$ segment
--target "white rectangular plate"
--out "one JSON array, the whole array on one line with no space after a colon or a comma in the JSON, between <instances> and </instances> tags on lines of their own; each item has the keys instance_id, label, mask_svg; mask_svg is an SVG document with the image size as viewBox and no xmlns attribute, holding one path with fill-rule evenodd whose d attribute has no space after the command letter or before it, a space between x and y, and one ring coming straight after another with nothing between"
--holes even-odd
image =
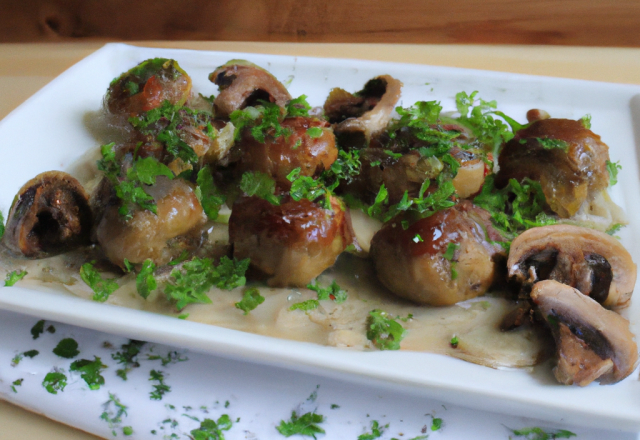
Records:
<instances>
[{"instance_id":1,"label":"white rectangular plate","mask_svg":"<svg viewBox=\"0 0 640 440\"><path fill-rule=\"evenodd\" d=\"M497 100L499 109L521 121L530 108L546 109L552 116L578 119L589 112L593 118L592 128L611 148L612 161L621 161L623 169L611 196L628 212L631 223L622 233L622 239L636 262L640 261L640 187L637 150L640 143L640 87L430 66L347 60L143 48L111 43L75 65L33 96L0 123L0 208L5 215L18 189L33 176L47 170L65 170L86 151L99 145L83 124L86 115L99 109L108 84L115 77L143 60L154 57L175 58L192 77L195 90L205 95L217 94L217 87L207 80L208 74L218 66L233 58L247 59L267 69L288 86L292 96L306 94L312 106L320 106L333 86L356 92L368 79L381 74L389 74L404 82L402 105L407 106L419 100L440 100L446 112L455 109L454 99L457 92L478 90L484 100ZM548 369L532 373L522 370L495 370L439 355L409 352L355 352L262 336L84 300L51 292L13 287L9 289L0 288L0 308L24 313L134 338L170 344L257 363L269 364L364 383L377 383L470 407L594 427L631 430L640 430L640 384L637 371L624 381L612 386L567 387L556 384ZM640 331L640 301L635 300L627 311L634 333Z\"/></svg>"}]
</instances>

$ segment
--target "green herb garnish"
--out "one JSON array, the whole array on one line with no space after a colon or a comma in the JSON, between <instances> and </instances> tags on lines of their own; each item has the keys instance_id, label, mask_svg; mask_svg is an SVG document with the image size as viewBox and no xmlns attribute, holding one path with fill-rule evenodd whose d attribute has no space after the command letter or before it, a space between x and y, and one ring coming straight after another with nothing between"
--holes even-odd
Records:
<instances>
[{"instance_id":1,"label":"green herb garnish","mask_svg":"<svg viewBox=\"0 0 640 440\"><path fill-rule=\"evenodd\" d=\"M614 163L608 160L606 160L606 166L609 173L609 186L614 186L618 181L618 173L622 168L622 167L619 163L619 161Z\"/></svg>"},{"instance_id":2,"label":"green herb garnish","mask_svg":"<svg viewBox=\"0 0 640 440\"><path fill-rule=\"evenodd\" d=\"M13 285L27 275L27 271L15 271L15 270L7 274L4 286L8 287Z\"/></svg>"},{"instance_id":3,"label":"green herb garnish","mask_svg":"<svg viewBox=\"0 0 640 440\"><path fill-rule=\"evenodd\" d=\"M139 295L146 299L147 299L150 293L157 288L157 282L154 276L154 272L156 268L156 266L151 259L148 259L143 262L141 269L139 273L136 277L136 288Z\"/></svg>"},{"instance_id":4,"label":"green herb garnish","mask_svg":"<svg viewBox=\"0 0 640 440\"><path fill-rule=\"evenodd\" d=\"M357 440L374 440L381 437L383 435L385 428L388 428L388 424L384 426L380 426L378 421L374 420L371 423L371 433L365 433L358 436Z\"/></svg>"},{"instance_id":5,"label":"green herb garnish","mask_svg":"<svg viewBox=\"0 0 640 440\"><path fill-rule=\"evenodd\" d=\"M116 374L124 380L127 380L127 373L131 371L132 369L140 366L137 357L141 350L141 349L146 343L142 341L130 340L128 344L123 344L120 351L111 354L112 359L123 365L124 369L117 369Z\"/></svg>"},{"instance_id":6,"label":"green herb garnish","mask_svg":"<svg viewBox=\"0 0 640 440\"><path fill-rule=\"evenodd\" d=\"M93 265L96 262L90 262L82 265L80 271L80 275L82 279L94 292L93 301L105 302L113 292L120 287L114 279L103 279L99 272L95 269Z\"/></svg>"},{"instance_id":7,"label":"green herb garnish","mask_svg":"<svg viewBox=\"0 0 640 440\"><path fill-rule=\"evenodd\" d=\"M314 299L310 299L302 302L296 303L295 303L289 307L290 312L291 311L297 310L308 311L313 310L319 307L319 303L318 300Z\"/></svg>"},{"instance_id":8,"label":"green herb garnish","mask_svg":"<svg viewBox=\"0 0 640 440\"><path fill-rule=\"evenodd\" d=\"M76 356L80 353L78 349L78 343L74 339L70 338L65 338L60 341L57 346L53 349L53 353L60 357L68 359L74 358Z\"/></svg>"},{"instance_id":9,"label":"green herb garnish","mask_svg":"<svg viewBox=\"0 0 640 440\"><path fill-rule=\"evenodd\" d=\"M280 201L279 197L275 195L275 180L267 174L259 172L245 172L242 176L240 184L241 190L248 196L256 196L266 200L275 205L279 205Z\"/></svg>"},{"instance_id":10,"label":"green herb garnish","mask_svg":"<svg viewBox=\"0 0 640 440\"><path fill-rule=\"evenodd\" d=\"M286 437L289 437L295 435L309 436L316 439L316 434L324 434L326 431L317 425L325 420L322 415L312 412L306 413L301 416L299 416L294 410L289 421L281 420L279 426L276 427L279 433Z\"/></svg>"},{"instance_id":11,"label":"green herb garnish","mask_svg":"<svg viewBox=\"0 0 640 440\"><path fill-rule=\"evenodd\" d=\"M16 388L17 386L21 386L24 380L23 377L12 382L11 388L14 393L17 393L17 389Z\"/></svg>"},{"instance_id":12,"label":"green herb garnish","mask_svg":"<svg viewBox=\"0 0 640 440\"><path fill-rule=\"evenodd\" d=\"M206 418L201 422L200 427L191 431L191 437L195 440L224 440L225 438L222 431L226 431L230 430L232 426L232 422L229 416L224 414L216 421Z\"/></svg>"},{"instance_id":13,"label":"green herb garnish","mask_svg":"<svg viewBox=\"0 0 640 440\"><path fill-rule=\"evenodd\" d=\"M38 339L40 335L44 333L45 320L39 320L31 329L32 340L33 339Z\"/></svg>"},{"instance_id":14,"label":"green herb garnish","mask_svg":"<svg viewBox=\"0 0 640 440\"><path fill-rule=\"evenodd\" d=\"M560 430L553 432L548 432L538 427L533 427L529 428L524 428L517 430L510 430L514 435L520 437L524 437L528 440L552 440L556 439L576 437L576 434L570 431L566 430Z\"/></svg>"},{"instance_id":15,"label":"green herb garnish","mask_svg":"<svg viewBox=\"0 0 640 440\"><path fill-rule=\"evenodd\" d=\"M376 347L382 350L398 350L400 347L400 343L406 334L406 330L386 312L379 309L370 310L367 320L367 329L366 336Z\"/></svg>"},{"instance_id":16,"label":"green herb garnish","mask_svg":"<svg viewBox=\"0 0 640 440\"><path fill-rule=\"evenodd\" d=\"M320 286L317 280L314 280L314 282L306 286L307 288L316 292L318 296L318 300L332 300L339 304L343 302L347 299L347 292L340 287L335 280L328 287L324 288Z\"/></svg>"},{"instance_id":17,"label":"green herb garnish","mask_svg":"<svg viewBox=\"0 0 640 440\"><path fill-rule=\"evenodd\" d=\"M63 391L67 384L67 378L65 374L61 372L49 372L45 377L42 383L43 387L51 394L56 394L60 391Z\"/></svg>"},{"instance_id":18,"label":"green herb garnish","mask_svg":"<svg viewBox=\"0 0 640 440\"><path fill-rule=\"evenodd\" d=\"M218 216L220 208L226 201L226 197L216 186L213 179L210 168L208 166L201 169L198 173L196 182L197 182L196 194L207 216L211 220L216 220Z\"/></svg>"},{"instance_id":19,"label":"green herb garnish","mask_svg":"<svg viewBox=\"0 0 640 440\"><path fill-rule=\"evenodd\" d=\"M102 363L100 358L94 355L94 360L82 359L73 362L70 367L70 371L80 372L82 377L85 381L91 390L98 390L102 384L103 386L105 382L104 377L100 374L102 370L106 369L108 367Z\"/></svg>"},{"instance_id":20,"label":"green herb garnish","mask_svg":"<svg viewBox=\"0 0 640 440\"><path fill-rule=\"evenodd\" d=\"M245 315L256 308L265 301L264 297L260 295L259 289L255 288L250 288L243 293L243 297L241 301L235 303L235 307L243 311Z\"/></svg>"},{"instance_id":21,"label":"green herb garnish","mask_svg":"<svg viewBox=\"0 0 640 440\"><path fill-rule=\"evenodd\" d=\"M154 370L150 370L150 376L149 381L155 381L159 383L153 385L154 390L150 394L150 398L153 400L161 400L166 393L171 391L171 387L167 385L164 381L164 373L160 371Z\"/></svg>"}]
</instances>

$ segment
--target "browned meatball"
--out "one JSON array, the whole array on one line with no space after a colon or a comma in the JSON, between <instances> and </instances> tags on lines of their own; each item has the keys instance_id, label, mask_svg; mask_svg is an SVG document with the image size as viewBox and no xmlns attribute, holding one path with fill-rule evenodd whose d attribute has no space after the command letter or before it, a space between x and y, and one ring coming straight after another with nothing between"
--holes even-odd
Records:
<instances>
[{"instance_id":1,"label":"browned meatball","mask_svg":"<svg viewBox=\"0 0 640 440\"><path fill-rule=\"evenodd\" d=\"M129 116L135 116L158 107L166 100L174 104L183 105L190 95L191 89L191 79L180 67L175 60L156 58L144 61L119 77L112 82L105 97L105 105L109 112L116 115Z\"/></svg>"},{"instance_id":2,"label":"browned meatball","mask_svg":"<svg viewBox=\"0 0 640 440\"><path fill-rule=\"evenodd\" d=\"M287 179L287 175L297 168L301 169L300 176L316 176L331 166L338 156L334 135L327 122L314 118L296 117L283 120L281 124L284 129L289 130L291 134L275 138L266 135L264 144L253 138L249 128L245 131L239 144L242 154L239 166L241 171L260 171L273 177L280 188L287 189L292 184Z\"/></svg>"},{"instance_id":3,"label":"browned meatball","mask_svg":"<svg viewBox=\"0 0 640 440\"><path fill-rule=\"evenodd\" d=\"M496 177L496 185L505 186L511 178L521 181L526 177L540 182L544 194L551 209L561 217L568 218L575 214L586 199L608 186L609 176L606 163L609 159L608 146L601 141L599 136L583 126L582 122L566 119L544 119L534 121L531 125L517 132L512 140L505 145L499 157L500 169Z\"/></svg>"},{"instance_id":4,"label":"browned meatball","mask_svg":"<svg viewBox=\"0 0 640 440\"><path fill-rule=\"evenodd\" d=\"M495 258L504 252L500 246L489 242L503 240L491 225L488 213L468 202L464 202L451 208L440 211L429 217L417 220L405 230L401 224L402 218L397 218L390 221L373 237L370 252L374 262L377 275L381 282L395 294L419 303L436 306L451 305L484 294L493 282L497 269Z\"/></svg>"},{"instance_id":5,"label":"browned meatball","mask_svg":"<svg viewBox=\"0 0 640 440\"><path fill-rule=\"evenodd\" d=\"M346 221L344 208L338 199L331 197L331 209L326 209L304 198L298 202L286 196L280 205L273 205L267 201L256 197L244 197L235 202L229 222L230 241L234 248L234 256L238 259L250 258L252 267L269 276L268 284L272 286L304 286L328 268L332 266L338 256L352 240Z\"/></svg>"}]
</instances>

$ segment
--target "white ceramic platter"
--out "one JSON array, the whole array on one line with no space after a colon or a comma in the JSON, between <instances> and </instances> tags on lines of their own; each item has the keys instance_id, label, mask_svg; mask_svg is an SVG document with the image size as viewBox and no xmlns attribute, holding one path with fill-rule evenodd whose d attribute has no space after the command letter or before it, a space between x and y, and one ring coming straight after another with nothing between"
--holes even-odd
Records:
<instances>
[{"instance_id":1,"label":"white ceramic platter","mask_svg":"<svg viewBox=\"0 0 640 440\"><path fill-rule=\"evenodd\" d=\"M306 94L312 106L321 106L330 89L338 86L350 91L359 90L368 79L381 74L390 74L404 82L402 105L407 106L419 100L440 100L445 110L455 110L454 99L456 92L478 90L483 100L497 100L499 109L521 121L529 108L543 108L555 117L579 118L588 113L592 115L592 128L611 148L611 159L624 165L617 186L613 187L612 198L628 212L631 223L620 235L636 262L640 261L640 189L637 151L640 144L640 87L429 66L348 60L143 48L111 43L70 68L0 122L0 209L6 214L13 198L23 183L42 171L66 169L88 150L99 146L83 123L87 115L99 109L106 88L112 79L143 60L154 57L175 58L192 78L195 90L205 95L217 94L217 87L206 78L216 67L233 58L247 59L267 69L288 85L292 97ZM0 308L134 338L174 345L259 364L268 364L361 383L374 383L469 407L583 426L631 430L640 430L640 385L637 371L624 381L612 386L567 387L556 384L547 367L531 372L520 370L495 370L444 356L411 352L355 352L256 335L84 300L50 291L31 290L15 287L0 290ZM640 301L635 300L627 311L634 333L640 332Z\"/></svg>"}]
</instances>

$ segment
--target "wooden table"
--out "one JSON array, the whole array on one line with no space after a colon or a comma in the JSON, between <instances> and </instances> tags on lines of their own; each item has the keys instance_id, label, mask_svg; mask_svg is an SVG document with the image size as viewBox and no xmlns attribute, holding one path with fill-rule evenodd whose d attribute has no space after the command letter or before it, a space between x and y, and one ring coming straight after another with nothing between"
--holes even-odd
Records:
<instances>
[{"instance_id":1,"label":"wooden table","mask_svg":"<svg viewBox=\"0 0 640 440\"><path fill-rule=\"evenodd\" d=\"M480 46L353 44L244 43L240 42L145 42L138 44L147 46L310 56L366 59L480 69L622 83L640 84L640 49L524 46ZM0 44L0 118L5 116L27 98L73 64L102 46L102 42L65 44ZM36 438L51 440L68 440L93 439L97 438L0 401L0 437L5 440Z\"/></svg>"}]
</instances>

